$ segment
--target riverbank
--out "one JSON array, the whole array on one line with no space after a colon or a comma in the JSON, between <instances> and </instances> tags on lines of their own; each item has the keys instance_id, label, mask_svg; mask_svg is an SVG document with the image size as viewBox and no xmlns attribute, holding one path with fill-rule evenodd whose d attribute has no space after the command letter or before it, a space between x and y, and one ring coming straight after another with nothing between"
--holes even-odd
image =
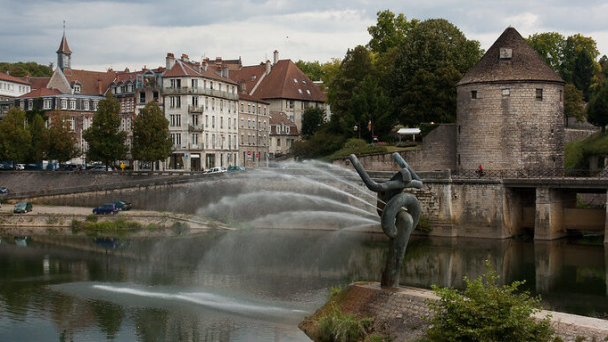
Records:
<instances>
[{"instance_id":1,"label":"riverbank","mask_svg":"<svg viewBox=\"0 0 608 342\"><path fill-rule=\"evenodd\" d=\"M231 229L220 223L191 215L169 212L165 212L138 210L121 211L118 215L100 215L92 216L92 208L82 207L39 205L34 204L33 211L23 214L13 214L14 204L4 203L0 208L0 232L15 235L37 235L86 233L85 229L78 229L81 223L95 221L99 223L106 222L115 222L118 229L123 229L126 234L155 236L171 234L178 234L209 231L219 229ZM121 227L121 222L130 222L130 227ZM140 229L133 229L134 225Z\"/></svg>"}]
</instances>

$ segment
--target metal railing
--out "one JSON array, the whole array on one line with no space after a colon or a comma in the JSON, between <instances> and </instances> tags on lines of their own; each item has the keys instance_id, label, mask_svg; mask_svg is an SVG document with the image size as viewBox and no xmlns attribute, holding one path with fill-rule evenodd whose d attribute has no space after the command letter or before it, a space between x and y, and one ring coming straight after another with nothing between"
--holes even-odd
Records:
<instances>
[{"instance_id":1,"label":"metal railing","mask_svg":"<svg viewBox=\"0 0 608 342\"><path fill-rule=\"evenodd\" d=\"M233 100L238 100L238 93L233 93L225 91L221 91L216 89L204 88L179 87L178 87L164 87L163 91L165 95L204 95L208 96L221 97Z\"/></svg>"}]
</instances>

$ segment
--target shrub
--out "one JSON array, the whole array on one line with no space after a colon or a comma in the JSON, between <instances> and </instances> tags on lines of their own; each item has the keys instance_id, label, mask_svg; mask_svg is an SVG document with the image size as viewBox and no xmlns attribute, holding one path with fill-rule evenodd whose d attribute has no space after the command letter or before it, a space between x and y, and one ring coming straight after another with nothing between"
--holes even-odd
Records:
<instances>
[{"instance_id":1,"label":"shrub","mask_svg":"<svg viewBox=\"0 0 608 342\"><path fill-rule=\"evenodd\" d=\"M492 341L496 342L507 341L526 341L530 342L551 341L552 330L550 326L550 317L546 317L542 320L538 321L530 315L540 310L540 297L531 297L527 292L517 293L517 288L524 282L518 282L500 287L497 283L498 277L488 261L486 261L486 274L472 281L465 277L466 287L463 293L453 289L433 287L434 292L441 298L437 301L429 301L429 307L434 311L435 315L431 320L432 325L427 331L427 341Z\"/></svg>"},{"instance_id":2,"label":"shrub","mask_svg":"<svg viewBox=\"0 0 608 342\"><path fill-rule=\"evenodd\" d=\"M90 222L97 222L98 220L98 215L94 214L90 214L86 216L85 221Z\"/></svg>"},{"instance_id":3,"label":"shrub","mask_svg":"<svg viewBox=\"0 0 608 342\"><path fill-rule=\"evenodd\" d=\"M332 305L327 311L320 316L318 320L319 328L319 335L322 341L334 342L355 342L360 339L365 338L368 334L368 330L371 326L372 320L371 318L358 318L354 315L345 315L337 306Z\"/></svg>"},{"instance_id":4,"label":"shrub","mask_svg":"<svg viewBox=\"0 0 608 342\"><path fill-rule=\"evenodd\" d=\"M330 301L336 297L342 290L342 286L338 285L339 286L331 286L330 289L328 296L328 300Z\"/></svg>"},{"instance_id":5,"label":"shrub","mask_svg":"<svg viewBox=\"0 0 608 342\"><path fill-rule=\"evenodd\" d=\"M431 224L430 220L425 216L421 216L415 229L425 233L429 233L433 230Z\"/></svg>"}]
</instances>

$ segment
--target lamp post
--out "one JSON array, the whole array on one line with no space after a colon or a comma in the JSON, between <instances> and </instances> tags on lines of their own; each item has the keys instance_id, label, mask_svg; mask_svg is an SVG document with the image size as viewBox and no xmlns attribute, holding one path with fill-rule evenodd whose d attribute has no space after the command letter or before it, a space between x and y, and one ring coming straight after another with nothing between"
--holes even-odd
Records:
<instances>
[{"instance_id":1,"label":"lamp post","mask_svg":"<svg viewBox=\"0 0 608 342\"><path fill-rule=\"evenodd\" d=\"M359 134L359 139L361 138L361 134L359 130L359 127L356 125L354 125L353 129L356 135L358 131Z\"/></svg>"}]
</instances>

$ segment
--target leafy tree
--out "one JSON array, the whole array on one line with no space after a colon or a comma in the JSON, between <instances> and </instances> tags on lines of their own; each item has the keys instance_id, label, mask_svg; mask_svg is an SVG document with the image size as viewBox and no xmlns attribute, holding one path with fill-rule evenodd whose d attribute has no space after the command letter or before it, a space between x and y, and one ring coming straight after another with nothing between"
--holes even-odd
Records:
<instances>
[{"instance_id":1,"label":"leafy tree","mask_svg":"<svg viewBox=\"0 0 608 342\"><path fill-rule=\"evenodd\" d=\"M490 341L499 342L516 341L539 342L547 342L552 340L553 330L550 326L550 318L546 317L538 322L531 314L540 311L541 299L532 297L526 292L518 294L518 287L524 283L517 281L510 285L500 287L497 283L499 278L487 260L486 265L487 273L472 281L465 277L466 289L461 293L454 289L440 288L434 284L433 291L441 298L437 301L429 302L429 307L435 312L435 316L431 319L432 326L427 330L427 340L431 342L464 341L475 342Z\"/></svg>"},{"instance_id":2,"label":"leafy tree","mask_svg":"<svg viewBox=\"0 0 608 342\"><path fill-rule=\"evenodd\" d=\"M19 77L29 76L36 77L51 77L53 72L52 63L47 66L45 65L41 65L35 62L22 62L12 63L0 62L0 71L5 73L8 71L12 76Z\"/></svg>"},{"instance_id":3,"label":"leafy tree","mask_svg":"<svg viewBox=\"0 0 608 342\"><path fill-rule=\"evenodd\" d=\"M352 131L359 137L363 134L370 143L372 135L383 135L387 133L391 130L393 122L391 118L390 99L384 94L384 90L379 85L375 78L368 76L363 81L360 86L353 91L350 109L343 122L345 132ZM353 129L356 124L358 128L356 134Z\"/></svg>"},{"instance_id":4,"label":"leafy tree","mask_svg":"<svg viewBox=\"0 0 608 342\"><path fill-rule=\"evenodd\" d=\"M450 122L454 120L456 111L456 82L480 59L482 52L477 41L467 39L457 27L443 19L431 19L422 22L412 29L402 43L398 47L388 85L397 116L402 124L415 125L423 121L432 121L437 119L441 122ZM441 100L431 98L441 93Z\"/></svg>"},{"instance_id":5,"label":"leafy tree","mask_svg":"<svg viewBox=\"0 0 608 342\"><path fill-rule=\"evenodd\" d=\"M305 140L308 140L320 127L324 123L325 119L325 112L323 108L317 107L307 107L302 116L302 128L300 133Z\"/></svg>"},{"instance_id":6,"label":"leafy tree","mask_svg":"<svg viewBox=\"0 0 608 342\"><path fill-rule=\"evenodd\" d=\"M588 122L596 126L601 127L602 132L605 132L605 127L608 123L608 81L604 81L597 89L593 95L587 107L587 118Z\"/></svg>"},{"instance_id":7,"label":"leafy tree","mask_svg":"<svg viewBox=\"0 0 608 342\"><path fill-rule=\"evenodd\" d=\"M374 67L371 54L364 46L359 45L353 49L348 50L344 59L340 65L339 72L329 85L328 94L328 101L330 104L332 112L332 116L331 120L334 121L334 127L339 130L343 130L346 125L342 123L351 109L351 100L353 92L359 87L364 78L368 76L374 77Z\"/></svg>"},{"instance_id":8,"label":"leafy tree","mask_svg":"<svg viewBox=\"0 0 608 342\"><path fill-rule=\"evenodd\" d=\"M299 60L295 62L296 66L306 74L310 79L314 81L318 81L321 80L322 76L322 66L319 61L308 62L300 60Z\"/></svg>"},{"instance_id":9,"label":"leafy tree","mask_svg":"<svg viewBox=\"0 0 608 342\"><path fill-rule=\"evenodd\" d=\"M391 10L377 11L377 22L375 26L371 26L367 29L372 38L367 45L373 52L384 53L391 51L400 44L411 29L418 25L419 21L415 19L408 22L406 17L401 13L396 16Z\"/></svg>"},{"instance_id":10,"label":"leafy tree","mask_svg":"<svg viewBox=\"0 0 608 342\"><path fill-rule=\"evenodd\" d=\"M600 58L599 62L601 73L602 80L607 79L608 79L608 57L605 55L604 55Z\"/></svg>"},{"instance_id":11,"label":"leafy tree","mask_svg":"<svg viewBox=\"0 0 608 342\"><path fill-rule=\"evenodd\" d=\"M326 124L316 132L313 135L308 141L300 141L294 142L291 149L295 157L299 159L310 159L323 157L329 155L342 148L342 146L345 140L343 136L331 133L328 128L332 126Z\"/></svg>"},{"instance_id":12,"label":"leafy tree","mask_svg":"<svg viewBox=\"0 0 608 342\"><path fill-rule=\"evenodd\" d=\"M173 146L172 140L169 131L169 123L156 101L151 101L142 109L135 119L133 126L133 144L131 152L134 159L137 160L149 162L165 159L171 154Z\"/></svg>"},{"instance_id":13,"label":"leafy tree","mask_svg":"<svg viewBox=\"0 0 608 342\"><path fill-rule=\"evenodd\" d=\"M323 82L323 84L331 84L336 77L339 73L341 62L341 60L337 58L332 58L331 61L324 63L321 67L321 79Z\"/></svg>"},{"instance_id":14,"label":"leafy tree","mask_svg":"<svg viewBox=\"0 0 608 342\"><path fill-rule=\"evenodd\" d=\"M49 147L49 132L45 125L45 120L41 114L35 114L28 121L28 129L31 136L30 151L25 161L29 163L37 163L41 162L46 159Z\"/></svg>"},{"instance_id":15,"label":"leafy tree","mask_svg":"<svg viewBox=\"0 0 608 342\"><path fill-rule=\"evenodd\" d=\"M581 51L586 51L591 54L591 59L595 61L600 52L597 49L597 44L593 38L582 36L580 33L567 37L564 48L563 57L563 61L560 68L559 75L568 83L573 83L573 78L576 60L580 55Z\"/></svg>"},{"instance_id":16,"label":"leafy tree","mask_svg":"<svg viewBox=\"0 0 608 342\"><path fill-rule=\"evenodd\" d=\"M105 99L100 101L98 105L98 109L93 119L91 127L83 132L83 136L89 145L89 149L87 153L88 160L101 161L107 166L119 159L124 159L128 148L125 144L126 132L119 131L120 123L120 118L118 114L120 109L120 104L109 91Z\"/></svg>"},{"instance_id":17,"label":"leafy tree","mask_svg":"<svg viewBox=\"0 0 608 342\"><path fill-rule=\"evenodd\" d=\"M571 117L575 117L578 122L583 122L585 113L584 102L584 97L582 91L578 90L573 84L569 83L564 86L564 113L567 118Z\"/></svg>"},{"instance_id":18,"label":"leafy tree","mask_svg":"<svg viewBox=\"0 0 608 342\"><path fill-rule=\"evenodd\" d=\"M56 110L49 114L50 122L50 126L48 132L49 139L48 142L48 158L54 160L61 162L65 162L80 155L80 151L76 144L77 142L75 132L72 130L71 121L69 114Z\"/></svg>"},{"instance_id":19,"label":"leafy tree","mask_svg":"<svg viewBox=\"0 0 608 342\"><path fill-rule=\"evenodd\" d=\"M572 76L572 81L576 88L582 91L585 99L588 102L590 94L590 89L593 82L594 76L596 70L595 63L591 54L591 53L586 50L581 50L576 57L574 62L574 66Z\"/></svg>"},{"instance_id":20,"label":"leafy tree","mask_svg":"<svg viewBox=\"0 0 608 342\"><path fill-rule=\"evenodd\" d=\"M527 41L554 71L559 72L564 56L563 56L566 43L566 40L564 36L556 32L548 32L544 33L539 33L528 37Z\"/></svg>"},{"instance_id":21,"label":"leafy tree","mask_svg":"<svg viewBox=\"0 0 608 342\"><path fill-rule=\"evenodd\" d=\"M18 107L12 107L2 121L0 121L0 160L5 161L25 161L30 151L31 137L29 130L26 127L26 116L24 111Z\"/></svg>"}]
</instances>

